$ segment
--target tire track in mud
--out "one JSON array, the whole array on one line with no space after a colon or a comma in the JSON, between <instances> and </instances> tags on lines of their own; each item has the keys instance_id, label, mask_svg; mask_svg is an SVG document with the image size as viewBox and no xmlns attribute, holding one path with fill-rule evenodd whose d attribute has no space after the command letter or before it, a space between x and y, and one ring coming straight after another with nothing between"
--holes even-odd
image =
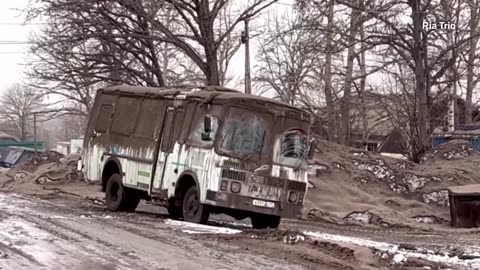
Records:
<instances>
[{"instance_id":1,"label":"tire track in mud","mask_svg":"<svg viewBox=\"0 0 480 270\"><path fill-rule=\"evenodd\" d=\"M140 214L140 219L138 214L113 213L107 212L120 218L108 219L97 216L91 218L91 220L102 224L110 228L116 228L120 230L126 230L129 232L148 239L153 239L169 245L176 246L193 254L192 258L205 255L201 252L205 247L204 243L200 244L196 241L189 239L185 239L185 233L171 233L174 228L168 227L162 222L166 218L155 218L150 215ZM220 253L215 246L217 244L215 240L215 245L210 246L209 256L213 256L219 258L223 261L227 261L232 264L240 264L243 268L252 269L258 269L260 264L266 269L280 269L284 268L271 263L271 259L266 257L262 258L245 253L243 260L239 260L237 254L231 254L231 252L224 252ZM55 207L64 208L65 206L56 203L48 202L41 202L50 207ZM69 213L79 215L86 213L75 208ZM104 211L97 209L91 212L106 213ZM71 226L66 226L66 230L71 230ZM292 269L292 267L287 267L284 269ZM165 232L161 234L157 232Z\"/></svg>"},{"instance_id":2,"label":"tire track in mud","mask_svg":"<svg viewBox=\"0 0 480 270\"><path fill-rule=\"evenodd\" d=\"M91 256L97 258L99 257L103 259L105 263L112 261L120 262L120 266L127 267L141 267L141 265L136 264L135 260L139 259L139 257L132 254L128 251L124 250L120 247L98 238L92 237L88 234L79 230L73 229L73 228L62 223L61 220L51 219L44 219L43 217L30 215L31 216L21 216L21 218L33 224L37 225L37 227L61 239L71 243L72 241L77 243L89 254L97 254L100 256ZM101 246L97 249L92 247L94 246ZM83 245L88 244L92 246ZM120 253L122 256L118 256ZM72 222L74 219L71 219Z\"/></svg>"},{"instance_id":3,"label":"tire track in mud","mask_svg":"<svg viewBox=\"0 0 480 270\"><path fill-rule=\"evenodd\" d=\"M0 240L0 249L1 253L0 262L0 269L2 269L2 260L5 259L10 258L8 257L13 258L14 265L10 264L8 266L13 268L15 266L13 265L21 266L26 264L21 261L25 261L30 265L32 265L38 267L44 267L44 265L39 262L32 256L28 254L17 248L5 243L4 242Z\"/></svg>"},{"instance_id":4,"label":"tire track in mud","mask_svg":"<svg viewBox=\"0 0 480 270\"><path fill-rule=\"evenodd\" d=\"M20 219L46 233L51 239L51 245L57 249L63 249L67 255L75 254L81 261L83 259L110 265L115 261L116 266L128 269L163 269L167 268L182 269L259 269L259 265L263 269L302 269L302 267L256 254L246 254L228 251L221 251L214 244L209 247L204 241L199 241L191 235L180 232L171 226L164 224L161 219L156 219L149 216L140 216L140 218L135 214L118 214L109 212L109 218L97 214L104 211L85 211L75 207L71 207L71 203L63 204L60 201L56 202L42 201L35 198L24 198L16 196L10 199L10 205L18 205L18 208L6 206L1 201L5 202L7 198L0 194L0 213L5 212L12 218ZM54 269L67 269L66 264L59 265ZM215 243L214 240L207 243ZM75 264L78 260L69 264Z\"/></svg>"},{"instance_id":5,"label":"tire track in mud","mask_svg":"<svg viewBox=\"0 0 480 270\"><path fill-rule=\"evenodd\" d=\"M29 245L40 249L51 250L49 257L56 258L48 260L48 269L64 269L73 264L81 264L85 261L95 260L97 264L110 265L113 263L120 269L142 269L144 266L138 264L133 260L128 260L129 254L120 250L112 245L94 238L90 237L86 234L69 228L51 219L49 220L44 219L40 216L29 214L17 214L11 213L10 219L18 223L20 221L33 227L48 235L45 239L39 239L34 233L31 237ZM21 251L22 246L18 247L9 248L18 252L31 259L29 260L40 266L42 265L34 256L27 253L31 250L25 252ZM64 255L70 255L75 253L75 257L67 258L64 263ZM138 259L138 257L133 257L133 259Z\"/></svg>"},{"instance_id":6,"label":"tire track in mud","mask_svg":"<svg viewBox=\"0 0 480 270\"><path fill-rule=\"evenodd\" d=\"M39 201L39 205L32 204L27 200L14 198L16 202L20 205L19 211L11 211L8 206L6 211L11 218L16 218L34 226L40 230L49 234L51 238L49 242L54 243L59 249L64 250L64 253L73 254L86 260L93 260L107 265L114 263L116 268L125 269L152 269L150 268L160 269L159 265L147 261L137 260L140 258L132 254L132 252L122 250L121 248L98 237L93 237L86 231L74 228L71 224L66 224L63 222L74 222L76 228L87 227L85 223L89 223L89 220L80 220L82 218L73 216L67 217L53 218L49 217L52 213L45 204ZM39 215L33 213L42 210L47 210L48 214ZM67 268L65 264L58 264L59 269ZM80 219L76 223L75 219ZM144 262L140 264L136 261ZM5 207L1 210L5 211ZM53 268L53 265L48 266Z\"/></svg>"}]
</instances>

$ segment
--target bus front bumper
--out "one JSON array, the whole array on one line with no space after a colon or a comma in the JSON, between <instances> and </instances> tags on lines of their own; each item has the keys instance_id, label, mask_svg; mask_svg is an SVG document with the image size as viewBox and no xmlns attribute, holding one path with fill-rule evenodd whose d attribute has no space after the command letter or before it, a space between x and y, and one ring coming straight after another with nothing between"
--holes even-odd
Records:
<instances>
[{"instance_id":1,"label":"bus front bumper","mask_svg":"<svg viewBox=\"0 0 480 270\"><path fill-rule=\"evenodd\" d=\"M263 214L278 216L295 219L301 218L303 207L301 204L291 204L286 202L276 201L269 201L231 193L218 192L207 190L206 204L224 208L228 208Z\"/></svg>"}]
</instances>

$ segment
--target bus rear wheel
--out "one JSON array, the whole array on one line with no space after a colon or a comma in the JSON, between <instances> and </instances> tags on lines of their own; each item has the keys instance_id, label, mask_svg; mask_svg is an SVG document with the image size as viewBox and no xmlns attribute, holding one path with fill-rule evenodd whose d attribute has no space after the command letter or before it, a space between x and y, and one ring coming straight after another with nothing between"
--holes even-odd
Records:
<instances>
[{"instance_id":1,"label":"bus rear wheel","mask_svg":"<svg viewBox=\"0 0 480 270\"><path fill-rule=\"evenodd\" d=\"M185 193L183 197L182 209L183 217L184 221L203 224L207 223L210 213L207 206L201 204L198 190L196 186L191 186Z\"/></svg>"},{"instance_id":2,"label":"bus rear wheel","mask_svg":"<svg viewBox=\"0 0 480 270\"><path fill-rule=\"evenodd\" d=\"M252 226L255 229L263 229L270 228L275 229L279 226L281 218L280 216L276 216L261 214L255 214L251 216L251 220Z\"/></svg>"},{"instance_id":3,"label":"bus rear wheel","mask_svg":"<svg viewBox=\"0 0 480 270\"><path fill-rule=\"evenodd\" d=\"M120 211L133 212L137 207L139 203L141 198L140 193L135 190L124 187L122 183L121 177L118 173L114 173L108 180L105 192L106 194L106 201L107 209L111 211Z\"/></svg>"}]
</instances>

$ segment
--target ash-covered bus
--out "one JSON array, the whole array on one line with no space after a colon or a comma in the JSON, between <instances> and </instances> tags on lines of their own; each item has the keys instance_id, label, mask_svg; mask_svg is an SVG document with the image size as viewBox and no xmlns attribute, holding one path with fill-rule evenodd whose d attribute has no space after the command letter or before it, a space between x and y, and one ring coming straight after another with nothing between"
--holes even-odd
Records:
<instances>
[{"instance_id":1,"label":"ash-covered bus","mask_svg":"<svg viewBox=\"0 0 480 270\"><path fill-rule=\"evenodd\" d=\"M305 111L274 100L246 94L230 89L217 87L198 87L182 86L166 88L156 88L125 86L116 86L98 90L90 116L84 142L81 167L87 180L98 182L105 193L107 209L114 211L134 211L142 199L166 206L171 217L193 223L206 223L210 214L224 213L239 219L250 217L254 228L278 228L281 217L294 218L301 216L304 200L307 190L307 158L312 155L315 147L309 136L311 121L310 115Z\"/></svg>"}]
</instances>

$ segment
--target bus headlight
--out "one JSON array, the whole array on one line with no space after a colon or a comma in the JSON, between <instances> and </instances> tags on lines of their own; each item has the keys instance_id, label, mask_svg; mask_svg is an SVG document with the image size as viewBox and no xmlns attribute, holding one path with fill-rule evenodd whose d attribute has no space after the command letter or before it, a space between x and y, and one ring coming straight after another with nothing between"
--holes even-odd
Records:
<instances>
[{"instance_id":1,"label":"bus headlight","mask_svg":"<svg viewBox=\"0 0 480 270\"><path fill-rule=\"evenodd\" d=\"M220 190L222 191L226 191L228 186L228 181L223 180L221 181Z\"/></svg>"},{"instance_id":2,"label":"bus headlight","mask_svg":"<svg viewBox=\"0 0 480 270\"><path fill-rule=\"evenodd\" d=\"M232 182L231 185L230 189L232 193L239 193L241 189L241 184L237 182Z\"/></svg>"},{"instance_id":3,"label":"bus headlight","mask_svg":"<svg viewBox=\"0 0 480 270\"><path fill-rule=\"evenodd\" d=\"M296 203L298 199L298 193L291 191L289 194L288 198L288 202L291 203Z\"/></svg>"}]
</instances>

